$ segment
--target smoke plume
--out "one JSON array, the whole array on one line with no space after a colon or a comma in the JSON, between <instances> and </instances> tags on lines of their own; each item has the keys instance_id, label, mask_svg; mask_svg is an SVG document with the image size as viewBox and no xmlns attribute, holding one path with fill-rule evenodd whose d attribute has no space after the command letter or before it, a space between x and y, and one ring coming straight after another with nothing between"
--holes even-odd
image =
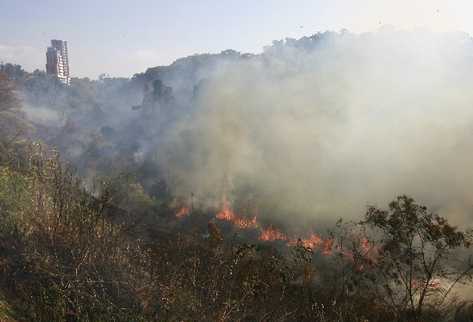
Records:
<instances>
[{"instance_id":1,"label":"smoke plume","mask_svg":"<svg viewBox=\"0 0 473 322\"><path fill-rule=\"evenodd\" d=\"M367 204L384 205L398 194L408 194L446 216L457 224L470 223L473 197L473 89L473 41L467 34L384 30L376 33L355 35L347 32L318 34L309 38L276 42L261 54L223 64L198 86L191 114L183 117L161 138L155 156L176 193L184 195L193 193L199 200L220 199L223 192L230 198L255 198L265 215L273 215L289 222L305 218L327 221L340 217L355 218L362 214Z\"/></svg>"}]
</instances>

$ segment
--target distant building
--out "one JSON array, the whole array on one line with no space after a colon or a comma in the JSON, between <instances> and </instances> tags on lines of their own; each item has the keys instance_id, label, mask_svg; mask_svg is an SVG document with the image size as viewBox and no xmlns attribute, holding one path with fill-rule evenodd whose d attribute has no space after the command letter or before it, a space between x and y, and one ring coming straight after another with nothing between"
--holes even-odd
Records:
<instances>
[{"instance_id":1,"label":"distant building","mask_svg":"<svg viewBox=\"0 0 473 322\"><path fill-rule=\"evenodd\" d=\"M63 83L70 86L70 80L69 65L68 54L67 41L59 40L51 40L51 46L47 48L46 57L47 61L46 66L46 70L47 74L54 75Z\"/></svg>"}]
</instances>

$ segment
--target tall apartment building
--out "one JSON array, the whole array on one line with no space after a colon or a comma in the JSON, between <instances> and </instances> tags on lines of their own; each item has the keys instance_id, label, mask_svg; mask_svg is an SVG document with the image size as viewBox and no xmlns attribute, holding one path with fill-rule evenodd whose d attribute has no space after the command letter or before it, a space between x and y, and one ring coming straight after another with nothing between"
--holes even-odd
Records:
<instances>
[{"instance_id":1,"label":"tall apartment building","mask_svg":"<svg viewBox=\"0 0 473 322\"><path fill-rule=\"evenodd\" d=\"M47 62L46 65L46 70L47 74L53 75L57 76L60 81L68 86L70 83L69 65L68 54L67 41L59 40L51 40L51 46L47 48L46 57Z\"/></svg>"}]
</instances>

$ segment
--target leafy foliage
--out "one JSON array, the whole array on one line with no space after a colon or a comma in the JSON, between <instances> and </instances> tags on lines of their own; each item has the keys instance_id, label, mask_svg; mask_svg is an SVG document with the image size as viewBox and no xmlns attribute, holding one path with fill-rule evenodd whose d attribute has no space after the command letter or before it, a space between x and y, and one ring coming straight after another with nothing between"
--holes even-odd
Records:
<instances>
[{"instance_id":1,"label":"leafy foliage","mask_svg":"<svg viewBox=\"0 0 473 322\"><path fill-rule=\"evenodd\" d=\"M457 260L460 249L471 247L471 234L460 230L450 225L446 219L436 214L429 212L426 207L415 203L411 197L401 196L389 204L389 210L382 210L371 206L366 213L366 219L363 224L375 229L379 237L375 244L379 252L372 270L375 276L371 276L375 282L375 286L387 303L398 316L407 313L415 319L420 318L427 302L431 306L441 307L450 292L457 283L471 280L473 267L471 260L461 262Z\"/></svg>"}]
</instances>

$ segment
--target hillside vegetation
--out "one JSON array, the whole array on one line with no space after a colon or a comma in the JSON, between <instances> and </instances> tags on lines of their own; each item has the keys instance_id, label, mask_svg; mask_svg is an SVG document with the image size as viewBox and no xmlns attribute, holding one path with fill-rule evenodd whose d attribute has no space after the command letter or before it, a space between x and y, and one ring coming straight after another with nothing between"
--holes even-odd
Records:
<instances>
[{"instance_id":1,"label":"hillside vegetation","mask_svg":"<svg viewBox=\"0 0 473 322\"><path fill-rule=\"evenodd\" d=\"M245 157L236 162L232 157L259 155L249 142L259 143L270 156L280 156L292 162L291 155L262 130L253 117L238 125L220 109L205 109L222 100L237 110L244 104L235 103L241 92L227 91L225 82L212 83L209 79L223 67L238 62L253 73L261 69L270 74L267 89L274 89L272 78L287 80L286 85L299 94L292 77L300 74L280 67L295 64L293 53L303 50L309 63L321 45L357 42L345 34L328 34L276 43L259 56L245 55L229 50L217 55L198 55L178 60L170 66L153 68L130 79L73 79L71 88L40 72L28 73L12 65L2 65L0 72L0 321L249 321L392 322L473 322L473 305L470 298L457 291L459 286L472 287L473 263L471 250L473 235L466 225L455 227L448 219L406 195L399 195L386 205L367 207L352 220L342 219L307 237L289 229L291 219L303 226L303 221L289 210L300 201L298 193L306 191L294 182L293 192L283 180L263 182L251 178L287 171L275 157L259 164L275 167L269 172L248 171ZM222 209L208 207L202 194L216 190L225 197L231 182L236 187L231 196L236 215L224 199ZM235 170L235 181L217 175L206 181L212 172L193 173L197 165L213 166L212 161L227 170ZM319 189L327 189L321 213L337 208L344 201L330 189L339 186L330 184ZM338 103L322 86L321 96L309 97L319 100L320 106L339 107ZM344 125L346 118L330 111L324 119L338 126ZM189 172L194 185L202 185L201 196L185 189ZM286 106L273 101L273 91L262 91L284 117ZM237 78L236 89L245 91L251 88L245 77ZM197 108L215 112L193 119ZM310 156L301 163L288 163L287 168L313 163ZM240 155L232 148L235 141L247 149ZM259 98L248 98L250 106L259 107ZM299 128L289 126L284 133L297 134ZM291 169L295 174L305 176L312 172ZM303 154L308 150L302 144L295 152ZM264 213L261 217L249 217L251 211ZM194 102L205 96L209 105ZM281 143L288 149L293 145L289 139ZM263 189L267 183L273 184L269 192ZM174 167L171 175L164 165ZM295 125L303 123L297 114ZM289 95L294 102L305 103ZM214 122L228 126L216 127Z\"/></svg>"},{"instance_id":2,"label":"hillside vegetation","mask_svg":"<svg viewBox=\"0 0 473 322\"><path fill-rule=\"evenodd\" d=\"M471 242L470 234L451 227L445 219L434 214L405 196L397 197L386 210L370 207L362 223L338 224L331 232L331 255L326 257L318 247L308 247L301 242L288 246L275 243L263 243L224 234L221 227L204 212L195 209L184 225L178 226L166 214L172 211L172 204L164 201L154 215L161 218L147 235L140 236L131 226L135 218L131 210L117 207L122 187L117 181L101 179L94 195L86 191L81 181L52 148L30 141L21 134L26 126L12 87L5 77L0 82L0 117L10 116L9 124L16 129L2 136L0 171L0 318L6 321L341 321L472 321L472 305L451 296L451 286L470 281L472 267L465 253L460 253L465 260L454 265L452 260L458 250L467 252ZM135 206L148 203L139 192L128 196Z\"/></svg>"}]
</instances>

